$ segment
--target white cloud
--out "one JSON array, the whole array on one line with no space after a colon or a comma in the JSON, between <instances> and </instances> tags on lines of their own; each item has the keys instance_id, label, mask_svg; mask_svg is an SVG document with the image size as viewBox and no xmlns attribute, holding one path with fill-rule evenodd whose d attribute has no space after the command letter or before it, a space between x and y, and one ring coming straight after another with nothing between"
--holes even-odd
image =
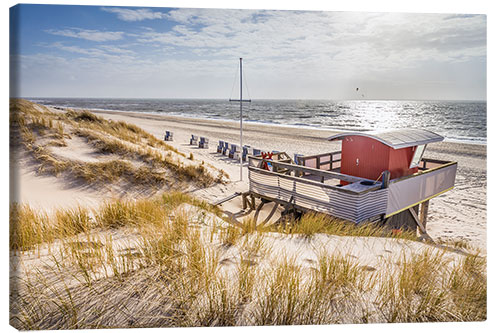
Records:
<instances>
[{"instance_id":1,"label":"white cloud","mask_svg":"<svg viewBox=\"0 0 500 333\"><path fill-rule=\"evenodd\" d=\"M81 59L91 59L96 58L110 64L116 62L132 61L135 59L133 51L117 47L106 45L100 45L97 47L83 47L72 45L66 45L60 42L55 42L55 43L43 45L45 46L43 47L55 49L62 51L68 52L76 55Z\"/></svg>"},{"instance_id":2,"label":"white cloud","mask_svg":"<svg viewBox=\"0 0 500 333\"><path fill-rule=\"evenodd\" d=\"M69 28L71 29L57 30L52 29L50 30L46 30L46 32L52 34L66 37L70 37L88 40L98 42L113 41L122 39L124 35L124 32L118 31L107 31L91 30L75 28Z\"/></svg>"},{"instance_id":3,"label":"white cloud","mask_svg":"<svg viewBox=\"0 0 500 333\"><path fill-rule=\"evenodd\" d=\"M115 13L130 21L166 17L177 23L167 32L160 32L147 28L126 34L141 43L147 43L150 49L160 49L168 47L174 50L169 55L188 55L201 57L230 59L243 56L266 71L272 67L282 66L284 72L294 69L314 74L321 68L332 73L350 75L357 73L362 76L368 72L381 72L385 70L411 68L418 66L424 61L451 62L463 62L475 57L486 57L485 16L450 16L443 14L354 13L336 12L264 11L208 9L175 9L165 14L146 9L102 8L107 11ZM93 30L67 29L49 32L60 35L100 41L121 39L124 32L101 32ZM114 53L131 52L122 48Z\"/></svg>"},{"instance_id":4,"label":"white cloud","mask_svg":"<svg viewBox=\"0 0 500 333\"><path fill-rule=\"evenodd\" d=\"M484 16L466 15L377 13L268 11L194 9L174 9L165 14L145 9L104 8L124 20L133 21L168 17L170 30L166 32L143 26L122 32L116 32L122 41L111 45L100 44L92 48L55 43L51 47L74 54L66 57L76 59L66 63L48 65L63 78L65 72L74 71L79 82L89 82L88 95L121 95L126 94L155 97L224 97L231 85L238 57L243 57L249 86L257 98L342 98L352 90L350 84L381 92L376 97L390 98L396 96L411 98L417 90L422 98L442 97L435 88L427 90L419 89L428 82L439 82L444 86L452 81L475 82L474 95L456 94L461 98L480 96L485 74L486 46L486 21ZM56 35L95 40L106 39L96 30L85 30L74 28L49 32ZM105 89L101 92L93 82L99 82ZM34 63L34 59L25 58L23 64ZM404 82L405 88L397 88L398 82ZM32 72L38 71L33 65Z\"/></svg>"},{"instance_id":5,"label":"white cloud","mask_svg":"<svg viewBox=\"0 0 500 333\"><path fill-rule=\"evenodd\" d=\"M121 54L131 54L135 53L134 51L127 49L123 47L119 47L107 45L101 45L100 48L110 53Z\"/></svg>"},{"instance_id":6,"label":"white cloud","mask_svg":"<svg viewBox=\"0 0 500 333\"><path fill-rule=\"evenodd\" d=\"M464 61L476 56L486 56L486 47L485 20L483 16L459 16L449 20L447 15L423 14L320 12L269 11L178 9L168 12L169 19L179 23L168 32L145 31L139 39L140 42L160 43L176 47L193 48L199 53L200 48L206 48L211 56L234 56L245 55L255 60L271 59L275 57L297 61L328 61L327 66L375 67L379 68L400 66L405 67L413 67L420 61ZM348 59L357 59L356 63Z\"/></svg>"},{"instance_id":7,"label":"white cloud","mask_svg":"<svg viewBox=\"0 0 500 333\"><path fill-rule=\"evenodd\" d=\"M155 19L163 19L166 15L160 12L155 12L149 9L130 9L114 7L108 8L110 7L105 7L101 10L112 13L117 14L118 19L130 22L135 21L139 21Z\"/></svg>"}]
</instances>

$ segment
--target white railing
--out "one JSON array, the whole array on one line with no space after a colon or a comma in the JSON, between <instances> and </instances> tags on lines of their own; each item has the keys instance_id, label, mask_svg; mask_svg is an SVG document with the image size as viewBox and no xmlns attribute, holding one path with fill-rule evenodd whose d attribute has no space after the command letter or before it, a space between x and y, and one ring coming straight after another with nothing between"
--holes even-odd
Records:
<instances>
[{"instance_id":1,"label":"white railing","mask_svg":"<svg viewBox=\"0 0 500 333\"><path fill-rule=\"evenodd\" d=\"M441 165L441 166L423 171L415 174L390 181L389 185L388 202L387 208L385 213L387 217L398 213L450 190L454 187L457 165L456 161Z\"/></svg>"},{"instance_id":2,"label":"white railing","mask_svg":"<svg viewBox=\"0 0 500 333\"><path fill-rule=\"evenodd\" d=\"M367 179L347 175L332 171L323 170L279 161L264 161L260 158L249 157L249 180L250 192L270 200L276 201L282 204L290 203L299 208L321 212L358 223L375 217L386 218L434 197L453 188L458 163L434 160L422 160L425 166L421 166L418 173L389 181L388 187L384 188L381 182L374 182ZM324 183L323 180L330 178L341 180L351 184L341 187ZM262 163L268 163L269 170L262 170ZM309 179L311 175L316 176L320 181ZM365 186L366 182L373 184ZM427 164L432 167L427 169Z\"/></svg>"}]
</instances>

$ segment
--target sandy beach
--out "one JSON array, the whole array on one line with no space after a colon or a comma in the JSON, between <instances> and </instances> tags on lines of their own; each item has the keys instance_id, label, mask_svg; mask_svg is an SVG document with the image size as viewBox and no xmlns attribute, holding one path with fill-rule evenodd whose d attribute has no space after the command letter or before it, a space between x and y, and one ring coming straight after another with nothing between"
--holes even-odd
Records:
<instances>
[{"instance_id":1,"label":"sandy beach","mask_svg":"<svg viewBox=\"0 0 500 333\"><path fill-rule=\"evenodd\" d=\"M428 231L434 238L446 240L465 240L476 246L486 250L486 146L482 145L448 142L442 142L429 145L424 155L426 157L458 162L458 169L454 189L432 200L429 209ZM166 130L174 131L174 141L170 143L181 151L190 152L227 171L233 180L239 180L239 166L237 162L214 152L219 139L239 144L239 124L235 122L135 113L106 111L92 111L108 119L130 121L160 138ZM340 142L327 142L326 138L336 133L332 131L303 128L250 123L244 123L243 143L269 151L275 150L287 152L291 157L295 153L307 155L340 150ZM206 198L214 196L220 199L234 192L245 190L247 186L247 173L244 169L244 183L236 182L219 188L200 191L199 195ZM204 150L188 145L191 134L208 137L210 141L210 149Z\"/></svg>"},{"instance_id":2,"label":"sandy beach","mask_svg":"<svg viewBox=\"0 0 500 333\"><path fill-rule=\"evenodd\" d=\"M109 111L76 111L47 107L21 100L13 104L24 111L11 129L11 143L17 148L11 158L11 202L23 204L11 206L11 254L11 282L14 289L29 300L57 298L56 303L77 293L75 306L84 325L93 325L93 308L99 304L103 306L102 327L129 327L128 315L116 315L117 304L123 305L138 318L134 325L178 326L169 316L152 319L150 311L163 311L165 300L153 301L165 284L147 282L152 276L163 275L162 265L181 265L173 271L187 270L190 290L169 290L171 297L180 301L186 293L201 293L200 298L190 305L193 311L207 312L205 298L224 297L225 288L204 294L192 282L199 279L199 266L194 260L200 259L208 281L216 279L235 292L250 282L245 308L235 305L239 314L230 325L259 324L265 307L260 301L276 293L268 278L287 271L286 284L298 280L302 286L300 300L318 299L319 303L311 306L326 312L315 317L286 319L287 323L344 323L422 320L427 321L468 320L483 318L483 305L455 317L442 317L440 308L430 305L431 316L405 305L394 309L395 318L385 312L384 300L395 296L390 277L409 273L404 267L412 267L411 279L416 281L403 286L418 298L417 281L423 272L433 271L434 282L429 282L429 293L439 295L434 286L441 279L452 281L452 274L468 274L467 269L482 270L486 248L486 147L446 142L433 145L426 153L427 157L459 162L456 187L431 201L427 226L429 234L437 243L418 242L415 234L387 237L386 231L377 235L357 225L347 232L327 230L321 216L305 217L291 228L256 226L251 220L240 217L237 222L225 218L223 212L236 213L242 209L241 197L237 197L216 208L206 204L248 190L248 171L243 164L243 180L239 182L240 164L215 151L218 140L239 142L239 124L232 122ZM244 143L265 151L276 150L307 155L340 150L340 144L325 141L335 132L303 128L247 123L244 127ZM337 308L325 297L310 296L307 292L324 292L312 282L322 270L330 271L325 265L330 265L332 278L341 285L344 278L358 280L356 302L363 303L364 313L346 303ZM34 315L40 328L73 327L50 301L43 308L30 310L26 317L11 317L14 327L26 327ZM107 290L146 287L146 294L139 302L127 292L118 294L122 301L92 291L102 285ZM477 292L465 285L465 293L478 293L478 299L471 299L471 306L484 303L484 279L478 274L463 277L479 288ZM453 295L462 292L453 284L443 286L453 313L461 313ZM189 144L191 134L210 138L209 149L202 149ZM262 209L257 225L266 218L273 205L269 204ZM163 138L165 130L174 132L174 140L164 143ZM121 281L124 276L126 286L106 288L106 284ZM336 269L343 266L355 275L337 275ZM27 289L26 279L35 277L34 289ZM193 326L204 324L197 316L189 319ZM70 286L70 295L57 296L65 287ZM47 284L55 286L50 291L35 286ZM276 221L281 215L278 208L271 220ZM252 279L267 281L261 285L253 285ZM17 294L13 295L12 304L20 305ZM146 310L142 304L150 304L156 310ZM247 276L249 266L256 275ZM174 279L186 279L184 272ZM240 315L250 310L252 316ZM52 322L53 315L60 322ZM22 306L11 313L22 311Z\"/></svg>"},{"instance_id":3,"label":"sandy beach","mask_svg":"<svg viewBox=\"0 0 500 333\"><path fill-rule=\"evenodd\" d=\"M464 240L475 246L486 250L486 146L451 142L441 142L429 146L425 153L425 157L458 162L458 170L454 189L432 200L429 208L428 231L433 238L444 240ZM231 182L227 184L220 184L192 192L196 196L211 202L248 189L247 169L243 168L243 182L239 182L240 167L236 161L215 152L218 139L239 144L239 126L237 122L124 112L108 111L92 111L105 118L135 124L158 138L163 138L165 130L174 131L174 140L169 143L180 151L188 155L192 153L196 160L202 160L217 168L221 168L229 174ZM335 133L334 131L251 123L244 123L243 143L268 151L276 150L287 152L291 157L295 153L307 155L340 150L340 142L327 142L326 138ZM97 205L103 197L117 196L111 192L96 192L95 189L75 188L70 189L61 182L34 175L26 165L19 169L21 200L46 209L53 206L62 207L76 204ZM205 150L188 144L191 134L210 138L210 148ZM69 152L86 157L87 151L74 142L74 146L65 149L62 153ZM238 198L223 206L227 210L238 211L241 203ZM47 189L50 189L51 195L46 197ZM118 196L127 195L122 193Z\"/></svg>"},{"instance_id":4,"label":"sandy beach","mask_svg":"<svg viewBox=\"0 0 500 333\"><path fill-rule=\"evenodd\" d=\"M352 9L279 7L271 8L142 7L13 4L9 9L10 24L9 79L9 326L21 331L36 330L273 326L368 324L402 323L420 329L420 323L470 324L487 329L495 323L492 313L492 261L488 259L488 246L493 244L495 221L487 214L488 147L492 174L492 149L489 96L489 8L395 10L381 4L374 13L356 3Z\"/></svg>"}]
</instances>

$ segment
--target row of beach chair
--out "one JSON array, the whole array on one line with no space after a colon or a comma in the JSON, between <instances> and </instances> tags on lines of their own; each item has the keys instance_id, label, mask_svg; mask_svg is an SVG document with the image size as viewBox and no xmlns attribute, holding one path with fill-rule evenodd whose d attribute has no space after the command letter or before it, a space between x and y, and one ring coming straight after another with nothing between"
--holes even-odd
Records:
<instances>
[{"instance_id":1,"label":"row of beach chair","mask_svg":"<svg viewBox=\"0 0 500 333\"><path fill-rule=\"evenodd\" d=\"M209 144L209 139L204 137L200 137L198 142L198 136L192 135L191 134L190 145L195 145L201 148L207 149ZM165 131L164 141L173 141L174 132L170 131Z\"/></svg>"},{"instance_id":2,"label":"row of beach chair","mask_svg":"<svg viewBox=\"0 0 500 333\"><path fill-rule=\"evenodd\" d=\"M231 144L220 139L217 148L217 153L219 153L226 156L226 154L229 158L239 160L241 155L243 161L246 161L248 155L254 156L261 155L262 150L255 148L253 148L248 145L244 145L242 148L243 151L241 151L240 146L235 144Z\"/></svg>"},{"instance_id":3,"label":"row of beach chair","mask_svg":"<svg viewBox=\"0 0 500 333\"><path fill-rule=\"evenodd\" d=\"M241 154L243 161L246 161L248 155L255 156L260 156L264 152L260 149L254 148L248 145L243 146L242 153L239 145L219 140L217 148L217 153L227 156L232 159L239 160ZM209 148L209 139L205 137L199 137L195 135L191 135L189 144L197 146L200 148L207 149ZM171 131L166 131L164 139L166 141L173 141L173 137L174 133ZM273 151L273 153L278 153L278 151ZM296 161L297 156L294 156Z\"/></svg>"},{"instance_id":4,"label":"row of beach chair","mask_svg":"<svg viewBox=\"0 0 500 333\"><path fill-rule=\"evenodd\" d=\"M200 137L198 142L198 136L192 135L191 134L190 145L196 145L200 148L208 149L209 141L209 139L205 137Z\"/></svg>"}]
</instances>

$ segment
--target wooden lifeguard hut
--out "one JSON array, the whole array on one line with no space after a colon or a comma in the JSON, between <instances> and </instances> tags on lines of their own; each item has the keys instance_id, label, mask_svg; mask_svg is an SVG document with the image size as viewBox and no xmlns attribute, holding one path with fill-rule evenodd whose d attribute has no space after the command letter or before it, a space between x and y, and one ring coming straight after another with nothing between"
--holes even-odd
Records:
<instances>
[{"instance_id":1,"label":"wooden lifeguard hut","mask_svg":"<svg viewBox=\"0 0 500 333\"><path fill-rule=\"evenodd\" d=\"M453 188L458 163L427 158L423 157L427 144L442 141L443 137L433 132L421 129L395 129L397 130L340 133L329 137L329 141L342 140L342 150L315 155L297 157L296 163L285 153L276 154L272 160L264 160L258 156L249 157L249 190L244 198L244 208L248 205L247 197L250 196L253 203L257 197L263 202L274 202L285 207L285 212L291 209L298 212L317 211L357 223L368 221L379 221L393 228L419 228L425 234L428 204L429 200Z\"/></svg>"},{"instance_id":2,"label":"wooden lifeguard hut","mask_svg":"<svg viewBox=\"0 0 500 333\"><path fill-rule=\"evenodd\" d=\"M426 147L430 143L442 141L443 137L431 131L420 129L395 129L397 130L361 132L350 132L337 134L328 138L329 141L342 140L342 156L340 172L344 174L375 180L379 179L384 171L390 172L391 179L395 179L416 173Z\"/></svg>"},{"instance_id":3,"label":"wooden lifeguard hut","mask_svg":"<svg viewBox=\"0 0 500 333\"><path fill-rule=\"evenodd\" d=\"M427 145L431 143L443 141L444 137L428 130L407 128L381 131L357 132L340 133L328 138L329 141L342 140L342 155L340 173L375 180L385 178L395 180L418 173L421 162ZM425 228L430 198L411 207L405 207L386 217L394 217L387 221L394 227L398 228L402 226L413 225L413 214L418 214L420 208L420 216L419 221ZM407 196L418 189L407 188L405 192ZM348 183L340 181L343 186Z\"/></svg>"}]
</instances>

